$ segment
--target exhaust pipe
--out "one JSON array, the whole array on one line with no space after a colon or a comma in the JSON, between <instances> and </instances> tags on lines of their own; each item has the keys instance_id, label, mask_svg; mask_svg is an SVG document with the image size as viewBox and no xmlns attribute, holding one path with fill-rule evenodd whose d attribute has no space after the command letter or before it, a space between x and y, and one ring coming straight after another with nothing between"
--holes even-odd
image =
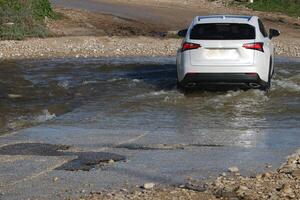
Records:
<instances>
[{"instance_id":1,"label":"exhaust pipe","mask_svg":"<svg viewBox=\"0 0 300 200\"><path fill-rule=\"evenodd\" d=\"M256 88L254 89L259 88L262 86L260 84L254 83L249 83L249 86L252 88Z\"/></svg>"},{"instance_id":2,"label":"exhaust pipe","mask_svg":"<svg viewBox=\"0 0 300 200\"><path fill-rule=\"evenodd\" d=\"M191 88L196 86L197 84L193 82L189 83L186 85L186 87Z\"/></svg>"}]
</instances>

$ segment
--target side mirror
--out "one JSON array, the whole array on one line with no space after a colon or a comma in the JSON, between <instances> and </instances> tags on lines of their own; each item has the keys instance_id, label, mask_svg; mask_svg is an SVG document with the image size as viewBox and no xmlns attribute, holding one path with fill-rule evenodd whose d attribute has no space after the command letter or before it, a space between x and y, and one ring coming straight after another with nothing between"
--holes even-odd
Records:
<instances>
[{"instance_id":1,"label":"side mirror","mask_svg":"<svg viewBox=\"0 0 300 200\"><path fill-rule=\"evenodd\" d=\"M269 38L272 39L273 37L277 37L280 36L280 31L279 31L275 29L270 29L269 32Z\"/></svg>"},{"instance_id":2,"label":"side mirror","mask_svg":"<svg viewBox=\"0 0 300 200\"><path fill-rule=\"evenodd\" d=\"M188 30L189 29L183 29L185 30L181 30L178 32L178 36L181 37L186 37Z\"/></svg>"}]
</instances>

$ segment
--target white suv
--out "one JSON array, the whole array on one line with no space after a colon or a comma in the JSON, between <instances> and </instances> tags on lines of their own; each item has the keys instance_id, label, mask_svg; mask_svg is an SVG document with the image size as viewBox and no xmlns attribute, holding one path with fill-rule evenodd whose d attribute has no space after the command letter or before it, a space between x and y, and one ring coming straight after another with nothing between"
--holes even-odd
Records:
<instances>
[{"instance_id":1,"label":"white suv","mask_svg":"<svg viewBox=\"0 0 300 200\"><path fill-rule=\"evenodd\" d=\"M250 88L257 88L265 90L269 90L271 83L271 79L274 72L274 47L271 41L272 38L280 35L280 32L274 29L270 29L269 34L265 29L263 24L259 18L255 16L244 16L230 15L220 16L196 16L188 29L179 31L178 35L184 38L182 45L177 54L177 66L178 86L183 89L199 85L216 84L243 84Z\"/></svg>"}]
</instances>

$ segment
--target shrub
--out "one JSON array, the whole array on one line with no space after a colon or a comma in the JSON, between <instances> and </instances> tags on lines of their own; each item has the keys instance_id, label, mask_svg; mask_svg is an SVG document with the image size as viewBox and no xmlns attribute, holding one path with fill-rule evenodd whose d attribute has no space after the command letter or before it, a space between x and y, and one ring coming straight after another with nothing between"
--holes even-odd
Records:
<instances>
[{"instance_id":1,"label":"shrub","mask_svg":"<svg viewBox=\"0 0 300 200\"><path fill-rule=\"evenodd\" d=\"M22 39L26 37L45 37L48 33L44 21L45 17L49 17L51 18L55 17L55 13L54 13L48 0L0 0L0 39Z\"/></svg>"}]
</instances>

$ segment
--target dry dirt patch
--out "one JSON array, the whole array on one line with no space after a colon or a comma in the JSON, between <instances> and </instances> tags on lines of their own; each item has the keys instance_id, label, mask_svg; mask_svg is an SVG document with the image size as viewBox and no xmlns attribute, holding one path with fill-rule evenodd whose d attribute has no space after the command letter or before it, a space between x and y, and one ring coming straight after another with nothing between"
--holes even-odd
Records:
<instances>
[{"instance_id":1,"label":"dry dirt patch","mask_svg":"<svg viewBox=\"0 0 300 200\"><path fill-rule=\"evenodd\" d=\"M137 21L99 13L82 10L75 9L59 8L55 8L55 11L62 14L62 18L58 20L51 20L47 19L47 26L54 37L55 36L155 36L160 36L168 30L158 25L149 24Z\"/></svg>"}]
</instances>

